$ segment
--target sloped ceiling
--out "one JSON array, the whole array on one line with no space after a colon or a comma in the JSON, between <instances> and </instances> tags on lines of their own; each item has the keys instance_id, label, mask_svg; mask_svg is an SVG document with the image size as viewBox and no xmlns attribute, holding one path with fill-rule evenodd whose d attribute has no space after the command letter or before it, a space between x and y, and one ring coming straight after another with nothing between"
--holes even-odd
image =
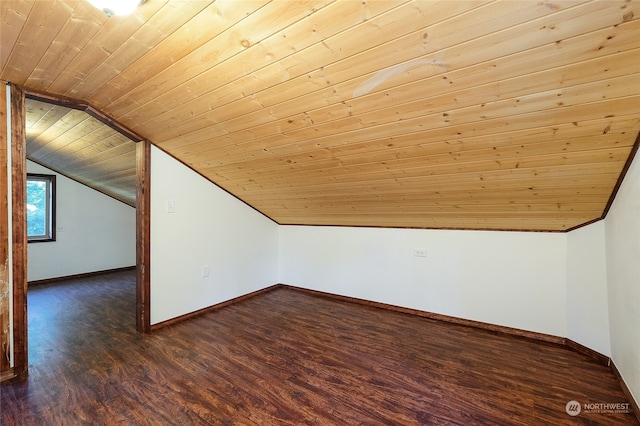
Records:
<instances>
[{"instance_id":1,"label":"sloped ceiling","mask_svg":"<svg viewBox=\"0 0 640 426\"><path fill-rule=\"evenodd\" d=\"M99 191L131 206L136 206L136 151L135 142L85 111L27 98L25 105L26 121L26 150L27 158Z\"/></svg>"},{"instance_id":2,"label":"sloped ceiling","mask_svg":"<svg viewBox=\"0 0 640 426\"><path fill-rule=\"evenodd\" d=\"M602 217L629 159L640 129L640 1L462 1L283 1L253 0L183 1L147 0L132 16L110 18L84 1L1 1L1 79L32 89L86 101L280 224L563 231Z\"/></svg>"}]
</instances>

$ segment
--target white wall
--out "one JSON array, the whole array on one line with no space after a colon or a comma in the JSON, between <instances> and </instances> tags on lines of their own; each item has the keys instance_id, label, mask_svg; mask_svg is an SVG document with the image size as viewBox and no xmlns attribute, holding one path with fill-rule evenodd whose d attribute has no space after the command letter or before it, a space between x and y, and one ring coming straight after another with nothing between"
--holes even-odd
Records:
<instances>
[{"instance_id":1,"label":"white wall","mask_svg":"<svg viewBox=\"0 0 640 426\"><path fill-rule=\"evenodd\" d=\"M566 299L567 259L567 233L549 233L500 232L327 227L281 226L280 231L280 278L282 283L353 297L564 337L567 335ZM414 248L425 248L426 258L414 257Z\"/></svg>"},{"instance_id":2,"label":"white wall","mask_svg":"<svg viewBox=\"0 0 640 426\"><path fill-rule=\"evenodd\" d=\"M636 400L640 403L640 156L636 156L627 174L605 221L606 229L606 239L609 315L612 358Z\"/></svg>"},{"instance_id":3,"label":"white wall","mask_svg":"<svg viewBox=\"0 0 640 426\"><path fill-rule=\"evenodd\" d=\"M603 220L567 233L568 242L567 259L567 337L604 355L611 356L609 329L606 256L605 235L605 225Z\"/></svg>"},{"instance_id":4,"label":"white wall","mask_svg":"<svg viewBox=\"0 0 640 426\"><path fill-rule=\"evenodd\" d=\"M640 389L640 168L637 159L630 170L607 219L568 233L536 233L299 226L279 226L153 147L152 152L151 312L153 324L221 302L279 282L337 294L569 338L613 358L638 400ZM175 213L167 213L167 200L175 201ZM202 278L202 268L206 264L210 269L210 277ZM414 257L414 249L424 249L426 257Z\"/></svg>"},{"instance_id":5,"label":"white wall","mask_svg":"<svg viewBox=\"0 0 640 426\"><path fill-rule=\"evenodd\" d=\"M204 308L278 283L278 225L211 183L158 149L152 146L151 159L151 284L150 292L151 320L153 324ZM167 203L171 199L175 204L175 213L167 213ZM201 277L203 265L210 267L210 275L206 278Z\"/></svg>"},{"instance_id":6,"label":"white wall","mask_svg":"<svg viewBox=\"0 0 640 426\"><path fill-rule=\"evenodd\" d=\"M135 252L136 241L135 232L135 212L134 208L32 162L27 161L27 171L31 173L56 174L56 214L56 242L28 243L28 280L32 281L131 266L136 265Z\"/></svg>"}]
</instances>

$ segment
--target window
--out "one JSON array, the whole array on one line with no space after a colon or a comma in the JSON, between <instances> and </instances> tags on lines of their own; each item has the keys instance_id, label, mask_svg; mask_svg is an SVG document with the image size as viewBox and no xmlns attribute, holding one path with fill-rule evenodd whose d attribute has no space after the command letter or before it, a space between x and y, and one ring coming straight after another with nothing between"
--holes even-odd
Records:
<instances>
[{"instance_id":1,"label":"window","mask_svg":"<svg viewBox=\"0 0 640 426\"><path fill-rule=\"evenodd\" d=\"M55 241L55 175L31 174L27 174L27 201L26 205L27 225L27 236L29 242L51 241Z\"/></svg>"}]
</instances>

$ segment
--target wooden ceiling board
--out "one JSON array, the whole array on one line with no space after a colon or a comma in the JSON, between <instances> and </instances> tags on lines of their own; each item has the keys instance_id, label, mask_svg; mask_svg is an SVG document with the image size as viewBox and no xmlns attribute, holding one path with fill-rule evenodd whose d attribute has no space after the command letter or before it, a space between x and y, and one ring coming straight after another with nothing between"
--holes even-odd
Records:
<instances>
[{"instance_id":1,"label":"wooden ceiling board","mask_svg":"<svg viewBox=\"0 0 640 426\"><path fill-rule=\"evenodd\" d=\"M0 72L5 76L5 69L8 64L8 59L16 45L16 43L26 19L35 3L36 2L21 2L15 1L8 7L3 7L0 13L1 24L0 29L0 37L2 48L0 51Z\"/></svg>"},{"instance_id":2,"label":"wooden ceiling board","mask_svg":"<svg viewBox=\"0 0 640 426\"><path fill-rule=\"evenodd\" d=\"M372 180L377 177L392 174L403 178L415 175L443 175L457 173L490 171L497 168L509 170L515 168L523 169L540 167L545 165L590 164L614 161L626 161L632 148L626 147L589 152L571 152L565 151L555 154L548 154L536 156L525 156L516 154L509 156L505 155L496 160L493 151L487 149L486 153L469 161L463 158L459 160L453 159L448 155L416 157L409 160L386 160L380 163L373 163L365 165L329 167L323 169L296 171L296 176L302 181L312 176L320 182L323 175L330 173L332 179L341 179L354 178L359 181ZM238 181L244 178L249 180L255 177L245 170L241 171L230 176L233 180ZM272 181L264 177L260 179L261 184L276 183L280 180L276 177Z\"/></svg>"},{"instance_id":3,"label":"wooden ceiling board","mask_svg":"<svg viewBox=\"0 0 640 426\"><path fill-rule=\"evenodd\" d=\"M147 3L144 8L139 8L136 13L124 19L117 17L108 18L104 13L98 13L94 10L91 11L91 16L96 19L102 19L103 25L100 30L91 38L87 42L79 53L72 58L68 66L56 70L59 74L54 80L43 82L43 87L31 87L34 89L46 91L69 97L87 101L88 97L78 87L95 78L95 72L104 61L117 52L119 48L133 36L166 2L158 0Z\"/></svg>"},{"instance_id":4,"label":"wooden ceiling board","mask_svg":"<svg viewBox=\"0 0 640 426\"><path fill-rule=\"evenodd\" d=\"M115 167L119 162L119 157L123 155L127 158L127 168L131 169L131 154L134 147L129 144L130 140L119 134L114 134L102 140L106 143L101 146L96 144L90 145L91 150L84 149L73 150L72 147L67 155L61 154L47 158L48 164L60 168L67 168L75 172L79 172L85 168L99 165L103 162L110 163L111 167ZM112 132L114 131L107 126L103 126ZM83 144L79 139L77 144Z\"/></svg>"},{"instance_id":5,"label":"wooden ceiling board","mask_svg":"<svg viewBox=\"0 0 640 426\"><path fill-rule=\"evenodd\" d=\"M103 124L89 116L83 111L72 111L82 118L78 121L67 120L73 118L70 113L55 124L56 136L48 139L51 135L46 132L41 135L42 140L47 140L47 144L38 150L34 150L31 154L44 160L50 156L64 155L64 153L71 153L74 149L74 144L73 142L101 128L105 127Z\"/></svg>"},{"instance_id":6,"label":"wooden ceiling board","mask_svg":"<svg viewBox=\"0 0 640 426\"><path fill-rule=\"evenodd\" d=\"M70 112L67 108L59 108L55 105L41 102L29 102L25 105L26 123L26 133L33 139L38 137L53 126L66 115Z\"/></svg>"},{"instance_id":7,"label":"wooden ceiling board","mask_svg":"<svg viewBox=\"0 0 640 426\"><path fill-rule=\"evenodd\" d=\"M244 115L267 107L273 108L266 117L285 117L287 122L292 120L287 115L295 111L300 112L300 104L304 104L308 110L342 101L340 93L350 94L356 87L357 82L351 81L352 88L348 90L338 90L341 81L336 78L330 78L331 71L337 67L344 67L337 72L348 70L354 74L353 65L347 59L326 65L314 71L313 64L309 65L309 69L303 74L282 83L266 87L253 94L249 100L245 95L239 100L228 105L216 106L220 111L214 111L209 114L216 114L219 121L224 119L228 116L244 121L245 125L256 123L256 116L260 114L250 116ZM377 62L378 58L388 56L396 50L400 51L407 50L414 45L418 45L417 49L422 52L424 31L413 32L411 39L402 43L384 46L384 51L368 49L370 45L375 46L373 41L362 43L354 43L358 48L355 53L366 53L367 59L355 54L358 63ZM390 22L388 16L383 22L377 23L369 21L362 25L370 32L372 27L376 29L400 28L407 29L407 20L401 18L409 12L405 12L404 15L395 16ZM348 46L341 44L331 45L327 48L328 40L316 45L323 46L324 56L331 55L337 50L342 55L346 54ZM452 9L452 2L442 2L440 8L448 12ZM353 36L340 34L338 40L353 40ZM190 139L195 136L178 127L176 131L182 132ZM312 58L322 57L323 53L311 52L308 56ZM227 134L232 131L224 127L219 134ZM288 100L289 109L286 105L281 105L280 100ZM308 60L295 59L299 62L306 64ZM375 37L368 36L365 40L375 40ZM428 1L420 3L433 7ZM218 92L211 95L218 99ZM304 87L308 87L308 92L303 92ZM456 3L453 5L464 4L464 2ZM283 129L292 127L285 125ZM309 95L302 100L303 95ZM196 116L194 120L201 118ZM246 84L239 87L244 88Z\"/></svg>"},{"instance_id":8,"label":"wooden ceiling board","mask_svg":"<svg viewBox=\"0 0 640 426\"><path fill-rule=\"evenodd\" d=\"M218 1L148 0L131 16L110 18L81 0L24 1L1 1L1 79L38 91L78 99L107 116L101 122L81 111L62 112L55 106L27 105L30 154L58 168L73 169L93 185L104 184L103 193L135 194L135 144L103 124L112 120L148 140L280 224L563 231L601 218L634 151L640 128L640 0L587 1L412 0L366 1L326 0L291 1L277 0Z\"/></svg>"},{"instance_id":9,"label":"wooden ceiling board","mask_svg":"<svg viewBox=\"0 0 640 426\"><path fill-rule=\"evenodd\" d=\"M421 159L427 164L439 164L453 161L460 162L471 156L482 159L493 159L497 161L534 155L598 150L618 146L625 135L615 131L610 127L611 121L594 123L600 129L610 128L605 135L595 135L584 132L569 139L561 139L554 136L561 130L556 127L556 132L550 137L546 134L540 135L530 131L515 132L498 138L477 137L470 140L464 139L440 141L429 143L412 138L406 143L398 143L397 138L393 144L383 143L373 146L365 144L353 145L351 151L334 149L318 150L311 154L305 153L279 158L246 162L241 166L234 164L215 167L216 171L230 178L246 175L252 176L251 170L259 168L263 173L276 173L284 166L293 171L325 170L330 168L369 164L385 165L391 163ZM362 150L368 150L367 159L362 161ZM637 122L637 117L626 121Z\"/></svg>"},{"instance_id":10,"label":"wooden ceiling board","mask_svg":"<svg viewBox=\"0 0 640 426\"><path fill-rule=\"evenodd\" d=\"M49 47L68 18L73 8L68 2L56 2L40 1L33 4L13 45L4 46L4 24L1 30L3 49L11 52L2 69L2 79L22 85L27 79ZM18 10L24 11L19 1L11 1L2 4L3 8L9 9L15 13L3 11L2 15L6 17L11 32L11 23L15 18L18 25L22 21L23 15ZM12 6L16 4L16 9Z\"/></svg>"},{"instance_id":11,"label":"wooden ceiling board","mask_svg":"<svg viewBox=\"0 0 640 426\"><path fill-rule=\"evenodd\" d=\"M169 37L165 38L157 47L129 66L127 73L120 74L101 87L99 92L94 94L92 98L96 104L111 102L114 94L128 93L164 71L193 51L199 51L205 43L209 42L210 38L217 36L227 28L241 20L266 4L269 0L257 0L237 2L236 0L224 0L209 4L190 20L186 22ZM190 46L190 49L184 49L185 45ZM207 2L200 2L202 6ZM203 29L207 29L206 33Z\"/></svg>"},{"instance_id":12,"label":"wooden ceiling board","mask_svg":"<svg viewBox=\"0 0 640 426\"><path fill-rule=\"evenodd\" d=\"M202 76L215 78L221 73L228 76L228 80L221 80L212 92L209 84L201 88L194 85L199 81L189 81L186 88L175 86L175 90L180 92L186 90L193 94L194 104L189 106L189 111L193 111L194 115L211 110L208 106L198 110L204 95L216 101L215 106L219 108L228 103L223 101L246 101L247 94L253 94L270 87L269 83L279 85L272 90L290 99L288 92L298 90L311 78L306 74L313 70L326 68L335 55L348 56L347 46L355 46L358 52L374 46L372 32L378 32L382 29L389 31L395 29L403 34L407 31L407 21L402 18L411 12L424 19L423 14L415 7L401 9L402 14L395 14L397 8L372 19L367 18L377 12L369 10L373 7L392 5L396 2L371 2L364 4L366 8L349 20L345 18L354 15L345 8L356 2L342 2L341 1L315 13L309 19L322 13L328 9L333 15L326 17L327 21L354 25L350 31L342 31L332 37L318 40L318 32L313 30L307 25L288 28L255 46L263 51L263 58L253 58L249 49L214 66L207 64L208 72ZM246 60L257 61L263 66L246 74L238 74L238 69L245 69ZM306 40L306 44L297 44L285 49L290 45L281 43L283 39ZM431 2L432 10L437 17L438 10L443 9L442 2ZM251 102L244 102L246 108L260 109L264 104ZM335 38L348 41L349 45L339 44L330 44L330 40ZM175 85L178 80L169 78L170 84ZM144 122L142 118L135 116L137 122ZM320 87L326 87L325 82L321 80ZM240 111L233 111L234 116L240 115ZM156 101L163 101L162 94ZM272 62L264 63L264 57ZM455 4L449 3L450 10ZM329 32L325 29L322 34ZM304 33L313 33L308 36Z\"/></svg>"},{"instance_id":13,"label":"wooden ceiling board","mask_svg":"<svg viewBox=\"0 0 640 426\"><path fill-rule=\"evenodd\" d=\"M324 80L317 84L314 79L318 76L310 74L296 80L275 86L262 91L254 95L256 102L243 102L250 108L257 104L270 107L277 103L273 96L288 100L293 98L292 102L296 102L299 96L303 95L301 88L305 86L309 87L309 91L320 105L324 106L332 101L340 103L344 100L339 97L340 94L348 100L359 85L358 81L349 80L350 87L339 86L341 81L330 77L330 71L339 66L359 76L359 72L353 71L353 66L347 59L322 68L323 76L333 84L329 90L323 90L326 85ZM389 56L396 50L407 51L411 45L420 44L424 35L424 31L418 31L412 35L410 40L399 45L394 44L383 46L379 49L373 49L366 52L367 58L358 57L357 60L364 63L373 62L376 58ZM427 63L421 68L426 68L428 72L433 73L434 69L441 72L441 65ZM229 114L240 115L248 110L233 109L230 105L226 105L225 109ZM290 95L284 85L289 85L295 92L295 96ZM314 106L308 104L311 99L305 99L305 105ZM427 62L435 60L434 58L424 58ZM407 59L416 59L411 55L407 55ZM225 134L230 132L225 129L221 133ZM254 120L247 121L253 125ZM318 87L322 90L317 93ZM274 115L274 111L269 112ZM344 70L339 70L338 73Z\"/></svg>"},{"instance_id":14,"label":"wooden ceiling board","mask_svg":"<svg viewBox=\"0 0 640 426\"><path fill-rule=\"evenodd\" d=\"M91 96L97 88L101 87L109 81L121 74L124 70L154 49L164 39L173 33L191 17L193 13L198 13L206 3L198 1L182 1L180 2L169 2L146 20L130 37L125 40L102 62L93 68L92 72L75 87L71 95L85 99L90 99L95 106L100 107Z\"/></svg>"},{"instance_id":15,"label":"wooden ceiling board","mask_svg":"<svg viewBox=\"0 0 640 426\"><path fill-rule=\"evenodd\" d=\"M213 39L207 44L163 72L160 77L161 86L150 85L146 82L134 90L131 97L126 96L107 106L111 110L124 114L130 113L138 107L153 113L145 104L154 99L154 104L166 107L174 104L165 102L178 96L181 102L199 97L204 88L205 93L213 85L224 85L227 81L225 77L235 79L240 70L246 69L246 65L255 66L255 63L248 63L244 59L249 48L255 45L257 49L263 49L263 42L269 37L275 37L279 30L292 24L333 2L317 0L319 1L291 2L285 4L278 1L270 2ZM258 66L263 66L265 59L271 60L272 52L265 51L263 55L251 59L257 60ZM230 61L232 68L224 67ZM218 72L219 65L223 70Z\"/></svg>"},{"instance_id":16,"label":"wooden ceiling board","mask_svg":"<svg viewBox=\"0 0 640 426\"><path fill-rule=\"evenodd\" d=\"M506 132L516 132L524 130L534 133L541 128L550 133L560 126L578 129L586 123L595 120L603 120L602 127L591 134L595 135L607 133L619 118L615 117L607 117L612 107L617 107L623 115L639 101L636 97L569 107L565 106L556 108L553 115L543 112L535 112L504 118L484 119L454 126L449 125L441 114L400 122L395 122L388 125L366 128L356 132L346 132L333 136L328 136L306 140L300 143L292 143L288 138L284 144L280 139L273 140L271 144L261 141L234 146L228 146L212 154L205 150L206 155L196 149L183 156L184 160L193 167L198 169L208 167L216 168L230 164L260 161L275 158L287 159L301 153L309 153L310 160L314 151L339 149L345 145L359 144L363 151L362 157L364 162L368 158L366 151L369 145L377 146L386 144L390 149L405 144L409 146L434 142L457 140L464 140L466 135L479 139L489 140ZM628 128L624 135L625 143L633 145L633 131L638 132L638 123L636 119L635 126ZM566 121L579 114L583 119L579 122ZM279 140L282 144L276 145Z\"/></svg>"},{"instance_id":17,"label":"wooden ceiling board","mask_svg":"<svg viewBox=\"0 0 640 426\"><path fill-rule=\"evenodd\" d=\"M27 130L27 147L31 155L45 156L59 149L61 144L69 143L69 139L61 138L66 133L78 126L88 121L90 117L82 111L76 110L68 110L63 116L38 135L31 138ZM97 128L100 125L94 121L89 121L89 125L93 125L93 128ZM37 144L36 141L42 141ZM27 128L29 126L27 121Z\"/></svg>"},{"instance_id":18,"label":"wooden ceiling board","mask_svg":"<svg viewBox=\"0 0 640 426\"><path fill-rule=\"evenodd\" d=\"M63 24L55 38L40 57L35 67L23 85L27 87L43 87L48 82L54 81L61 71L70 65L69 64L85 46L87 42L92 36L98 32L103 23L103 17L96 17L89 14L91 6L88 2L78 2L73 5L75 8L74 13L83 16L91 16L87 19L81 18L69 19L66 15L62 21ZM51 18L47 18L47 25L49 25Z\"/></svg>"},{"instance_id":19,"label":"wooden ceiling board","mask_svg":"<svg viewBox=\"0 0 640 426\"><path fill-rule=\"evenodd\" d=\"M132 206L136 203L136 184L135 143L112 128L83 111L28 98L25 105L26 115L27 158L35 162Z\"/></svg>"},{"instance_id":20,"label":"wooden ceiling board","mask_svg":"<svg viewBox=\"0 0 640 426\"><path fill-rule=\"evenodd\" d=\"M386 91L382 92L374 99L370 94L365 101L359 104L354 100L347 101L343 104L338 104L334 111L329 112L330 117L342 118L354 113L353 109L363 105L374 105L363 109L356 109L355 113L361 112L365 113L379 105L386 105L389 99L395 99L400 96L400 103L405 92L417 94L412 99L419 99L420 87L428 87L430 93L437 95L451 91L450 86L455 85L465 86L478 82L477 90L470 89L471 93L483 93L486 88L481 85L484 79L495 82L498 87L502 86L505 79L496 78L494 74L500 74L495 70L507 69L505 76L515 74L514 62L519 64L518 68L525 81L528 74L526 68L530 69L532 74L539 69L541 62L529 63L525 69L520 59L526 59L518 57L497 61L479 66L474 66L470 73L468 69L448 72L444 75L438 75L433 78L405 86L400 86L401 93ZM597 51L620 49L627 47L626 45L605 47L601 49L593 49L580 40L576 43L573 39L568 41L564 41L560 44L553 43L547 46L548 48L534 53L540 56L563 61L581 51L589 51L590 55L580 55L576 58L579 66L583 66L588 71L591 64L581 64L585 59L598 57ZM197 143L206 138L210 139L203 143L209 146L224 148L234 144L234 139L223 132L213 132L212 126L208 126L202 130L186 135L182 138L175 138L167 142L159 141L165 149L176 149ZM632 41L637 44L636 31L640 31L636 21L632 22L636 25L623 34L632 34L634 37L616 37L612 40L621 41ZM299 128L299 124L305 122L295 115L284 120L291 129ZM624 63L636 70L638 66L628 59L632 53L626 52L620 55L625 58ZM305 120L308 115L315 123L318 118L311 115L316 112L307 110L302 116ZM456 104L468 103L464 98L452 96ZM601 75L597 72L602 69L598 67L589 74L590 78ZM254 116L245 116L245 122L251 123L255 122ZM612 36L608 29L605 33L598 35L604 39ZM312 98L301 99L305 105L311 106ZM563 79L572 74L563 73L558 79L562 85ZM609 58L604 57L606 70L610 69ZM439 103L445 112L451 105ZM269 110L269 115L275 115L273 110ZM620 64L619 56L615 56L616 61ZM279 123L274 123L274 127L283 125ZM537 79L528 78L529 81L536 81ZM216 133L224 136L216 138ZM250 133L245 138L252 138ZM196 147L196 151L200 151L200 147ZM285 123L282 129L287 127ZM562 50L557 47L561 46Z\"/></svg>"},{"instance_id":21,"label":"wooden ceiling board","mask_svg":"<svg viewBox=\"0 0 640 426\"><path fill-rule=\"evenodd\" d=\"M178 114L182 111L188 111L190 119L203 120L201 114L214 108L225 110L221 106L244 97L243 92L251 93L254 85L262 85L261 81L276 78L282 81L301 75L301 71L295 70L308 60L294 55L298 51L311 45L315 48L327 50L323 40L352 26L360 26L366 24L372 28L372 17L380 13L397 6L399 2L390 1L369 3L348 1L338 1L333 3L309 16L308 21L289 27L249 49L242 52L242 56L218 64L211 73L211 78L220 83L215 86L205 85L204 92L194 92L194 87L188 86L189 93L194 97L191 101L180 101L184 106L177 111L171 107L171 98L167 96L166 102L160 97L153 99L153 104L165 109L163 114L138 117L135 111L131 114L132 125L164 128L167 117L175 121ZM244 69L247 62L260 62L264 63L261 69L252 69L249 74L239 75L238 69ZM204 95L216 101L203 108L202 99ZM316 60L321 55L321 51L313 51L307 56ZM166 79L171 83L180 72L173 72L173 77ZM350 33L342 35L348 38L352 36ZM295 56L295 60L290 60L291 56ZM224 41L219 48L224 48ZM266 57L270 62L264 62ZM385 23L391 25L393 21Z\"/></svg>"}]
</instances>

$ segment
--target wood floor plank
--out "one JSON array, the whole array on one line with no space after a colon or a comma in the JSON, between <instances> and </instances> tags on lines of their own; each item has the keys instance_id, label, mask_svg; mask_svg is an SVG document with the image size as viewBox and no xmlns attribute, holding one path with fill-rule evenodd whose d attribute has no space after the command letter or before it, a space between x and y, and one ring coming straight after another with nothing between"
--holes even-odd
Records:
<instances>
[{"instance_id":1,"label":"wood floor plank","mask_svg":"<svg viewBox=\"0 0 640 426\"><path fill-rule=\"evenodd\" d=\"M355 424L516 425L547 424L638 425L633 413L584 413L571 418L564 409L571 399L584 403L628 403L610 368L562 346L528 340L373 307L327 298L285 286L183 322L172 324L145 335L135 332L135 271L118 272L34 286L29 290L29 377L24 381L0 386L0 424L17 425L65 424L184 425L351 425Z\"/></svg>"}]
</instances>

